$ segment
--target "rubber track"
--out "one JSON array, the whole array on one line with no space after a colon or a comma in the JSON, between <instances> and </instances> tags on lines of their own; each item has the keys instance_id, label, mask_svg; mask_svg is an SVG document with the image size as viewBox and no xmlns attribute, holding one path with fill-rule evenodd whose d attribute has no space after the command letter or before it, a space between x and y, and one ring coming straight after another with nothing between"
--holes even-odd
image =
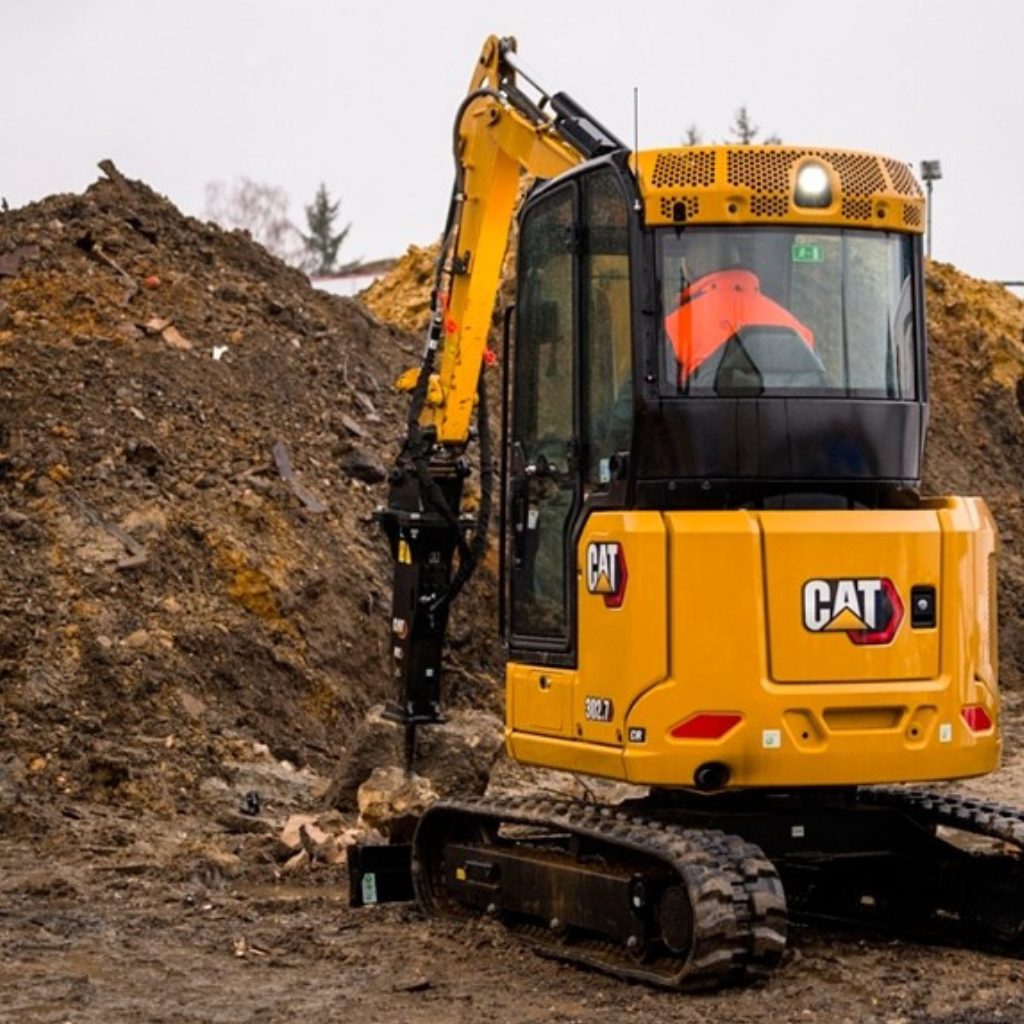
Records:
<instances>
[{"instance_id":1,"label":"rubber track","mask_svg":"<svg viewBox=\"0 0 1024 1024\"><path fill-rule=\"evenodd\" d=\"M1024 811L1007 805L983 801L972 797L923 789L892 787L879 787L862 789L858 795L863 802L880 804L905 810L920 821L954 828L973 834L1000 840L1013 845L1024 852Z\"/></svg>"},{"instance_id":2,"label":"rubber track","mask_svg":"<svg viewBox=\"0 0 1024 1024\"><path fill-rule=\"evenodd\" d=\"M424 869L421 843L423 824L444 814L494 825L504 824L524 825L580 836L664 862L679 876L689 892L694 914L694 939L689 957L664 953L647 960L636 958L618 942L580 937L566 943L541 925L517 925L512 928L546 956L587 965L619 977L682 990L706 989L760 980L772 972L785 949L787 917L784 890L773 866L757 846L716 830L692 830L598 805L531 797L438 802L424 815L414 843L413 877L419 903L427 913L466 914L466 909L444 894L440 876L441 848L430 851L435 870Z\"/></svg>"}]
</instances>

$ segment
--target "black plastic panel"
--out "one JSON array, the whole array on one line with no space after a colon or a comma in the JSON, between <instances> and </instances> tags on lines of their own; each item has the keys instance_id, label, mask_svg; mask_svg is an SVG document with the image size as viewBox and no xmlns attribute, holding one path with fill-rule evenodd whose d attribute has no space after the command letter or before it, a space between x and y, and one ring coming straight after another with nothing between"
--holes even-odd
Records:
<instances>
[{"instance_id":1,"label":"black plastic panel","mask_svg":"<svg viewBox=\"0 0 1024 1024\"><path fill-rule=\"evenodd\" d=\"M886 481L919 482L926 407L923 403L810 397L778 398L690 398L662 401L641 416L633 459L637 482L662 480L693 481L711 480L792 482L800 490L817 481L861 483Z\"/></svg>"}]
</instances>

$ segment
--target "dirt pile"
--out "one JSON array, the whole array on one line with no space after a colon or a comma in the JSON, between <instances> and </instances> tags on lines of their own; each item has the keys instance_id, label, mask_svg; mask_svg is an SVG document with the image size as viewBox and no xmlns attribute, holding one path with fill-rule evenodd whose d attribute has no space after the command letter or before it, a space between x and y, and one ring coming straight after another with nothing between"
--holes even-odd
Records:
<instances>
[{"instance_id":1,"label":"dirt pile","mask_svg":"<svg viewBox=\"0 0 1024 1024\"><path fill-rule=\"evenodd\" d=\"M430 323L430 295L435 275L435 266L440 246L436 243L425 247L411 246L389 271L361 293L359 298L369 310L382 320L404 330L423 335Z\"/></svg>"},{"instance_id":2,"label":"dirt pile","mask_svg":"<svg viewBox=\"0 0 1024 1024\"><path fill-rule=\"evenodd\" d=\"M930 420L925 463L925 493L978 494L988 501L999 524L1002 544L1000 555L1000 648L1003 685L1017 688L1024 685L1024 638L1019 627L1024 613L1024 302L999 285L970 278L948 264L930 263L926 277L929 331Z\"/></svg>"},{"instance_id":3,"label":"dirt pile","mask_svg":"<svg viewBox=\"0 0 1024 1024\"><path fill-rule=\"evenodd\" d=\"M0 551L5 577L0 599L0 808L11 808L26 791L172 810L196 799L201 781L260 742L278 759L321 768L335 761L363 711L388 696L387 610L390 568L371 510L384 499L384 471L404 423L404 401L390 387L396 373L415 362L417 342L370 316L358 303L320 292L245 236L185 217L169 202L110 167L83 195L58 195L0 216ZM455 621L461 661L496 672L490 640Z\"/></svg>"}]
</instances>

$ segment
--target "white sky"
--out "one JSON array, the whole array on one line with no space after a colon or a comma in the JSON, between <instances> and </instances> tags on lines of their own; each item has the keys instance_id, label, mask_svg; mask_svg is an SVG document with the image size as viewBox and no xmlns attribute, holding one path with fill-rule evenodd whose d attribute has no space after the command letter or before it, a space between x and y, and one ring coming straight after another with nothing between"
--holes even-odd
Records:
<instances>
[{"instance_id":1,"label":"white sky","mask_svg":"<svg viewBox=\"0 0 1024 1024\"><path fill-rule=\"evenodd\" d=\"M632 137L632 87L640 87L640 148L678 144L693 121L710 137L724 138L736 107L746 102L755 122L789 142L873 150L918 164L922 158L941 158L945 178L935 186L934 255L980 277L1024 279L1023 3L1018 0L683 0L487 3L482 0L427 2L273 0L0 0L0 192L14 207L57 191L79 191L97 176L96 161L109 155L129 177L141 178L193 215L203 214L206 182L244 175L285 189L296 221L322 179L343 202L342 215L354 224L343 258L390 256L439 234L451 181L451 121L483 39L491 32L518 36L520 57L551 91L565 90L628 142Z\"/></svg>"}]
</instances>

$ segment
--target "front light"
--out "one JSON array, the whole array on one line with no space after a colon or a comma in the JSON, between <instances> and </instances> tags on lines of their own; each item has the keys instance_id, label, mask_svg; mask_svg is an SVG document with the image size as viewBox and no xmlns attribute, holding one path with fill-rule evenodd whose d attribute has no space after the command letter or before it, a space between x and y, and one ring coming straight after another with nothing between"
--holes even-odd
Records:
<instances>
[{"instance_id":1,"label":"front light","mask_svg":"<svg viewBox=\"0 0 1024 1024\"><path fill-rule=\"evenodd\" d=\"M832 191L829 173L821 163L810 162L804 164L797 173L794 201L797 206L808 208L824 208L830 206L832 202Z\"/></svg>"}]
</instances>

